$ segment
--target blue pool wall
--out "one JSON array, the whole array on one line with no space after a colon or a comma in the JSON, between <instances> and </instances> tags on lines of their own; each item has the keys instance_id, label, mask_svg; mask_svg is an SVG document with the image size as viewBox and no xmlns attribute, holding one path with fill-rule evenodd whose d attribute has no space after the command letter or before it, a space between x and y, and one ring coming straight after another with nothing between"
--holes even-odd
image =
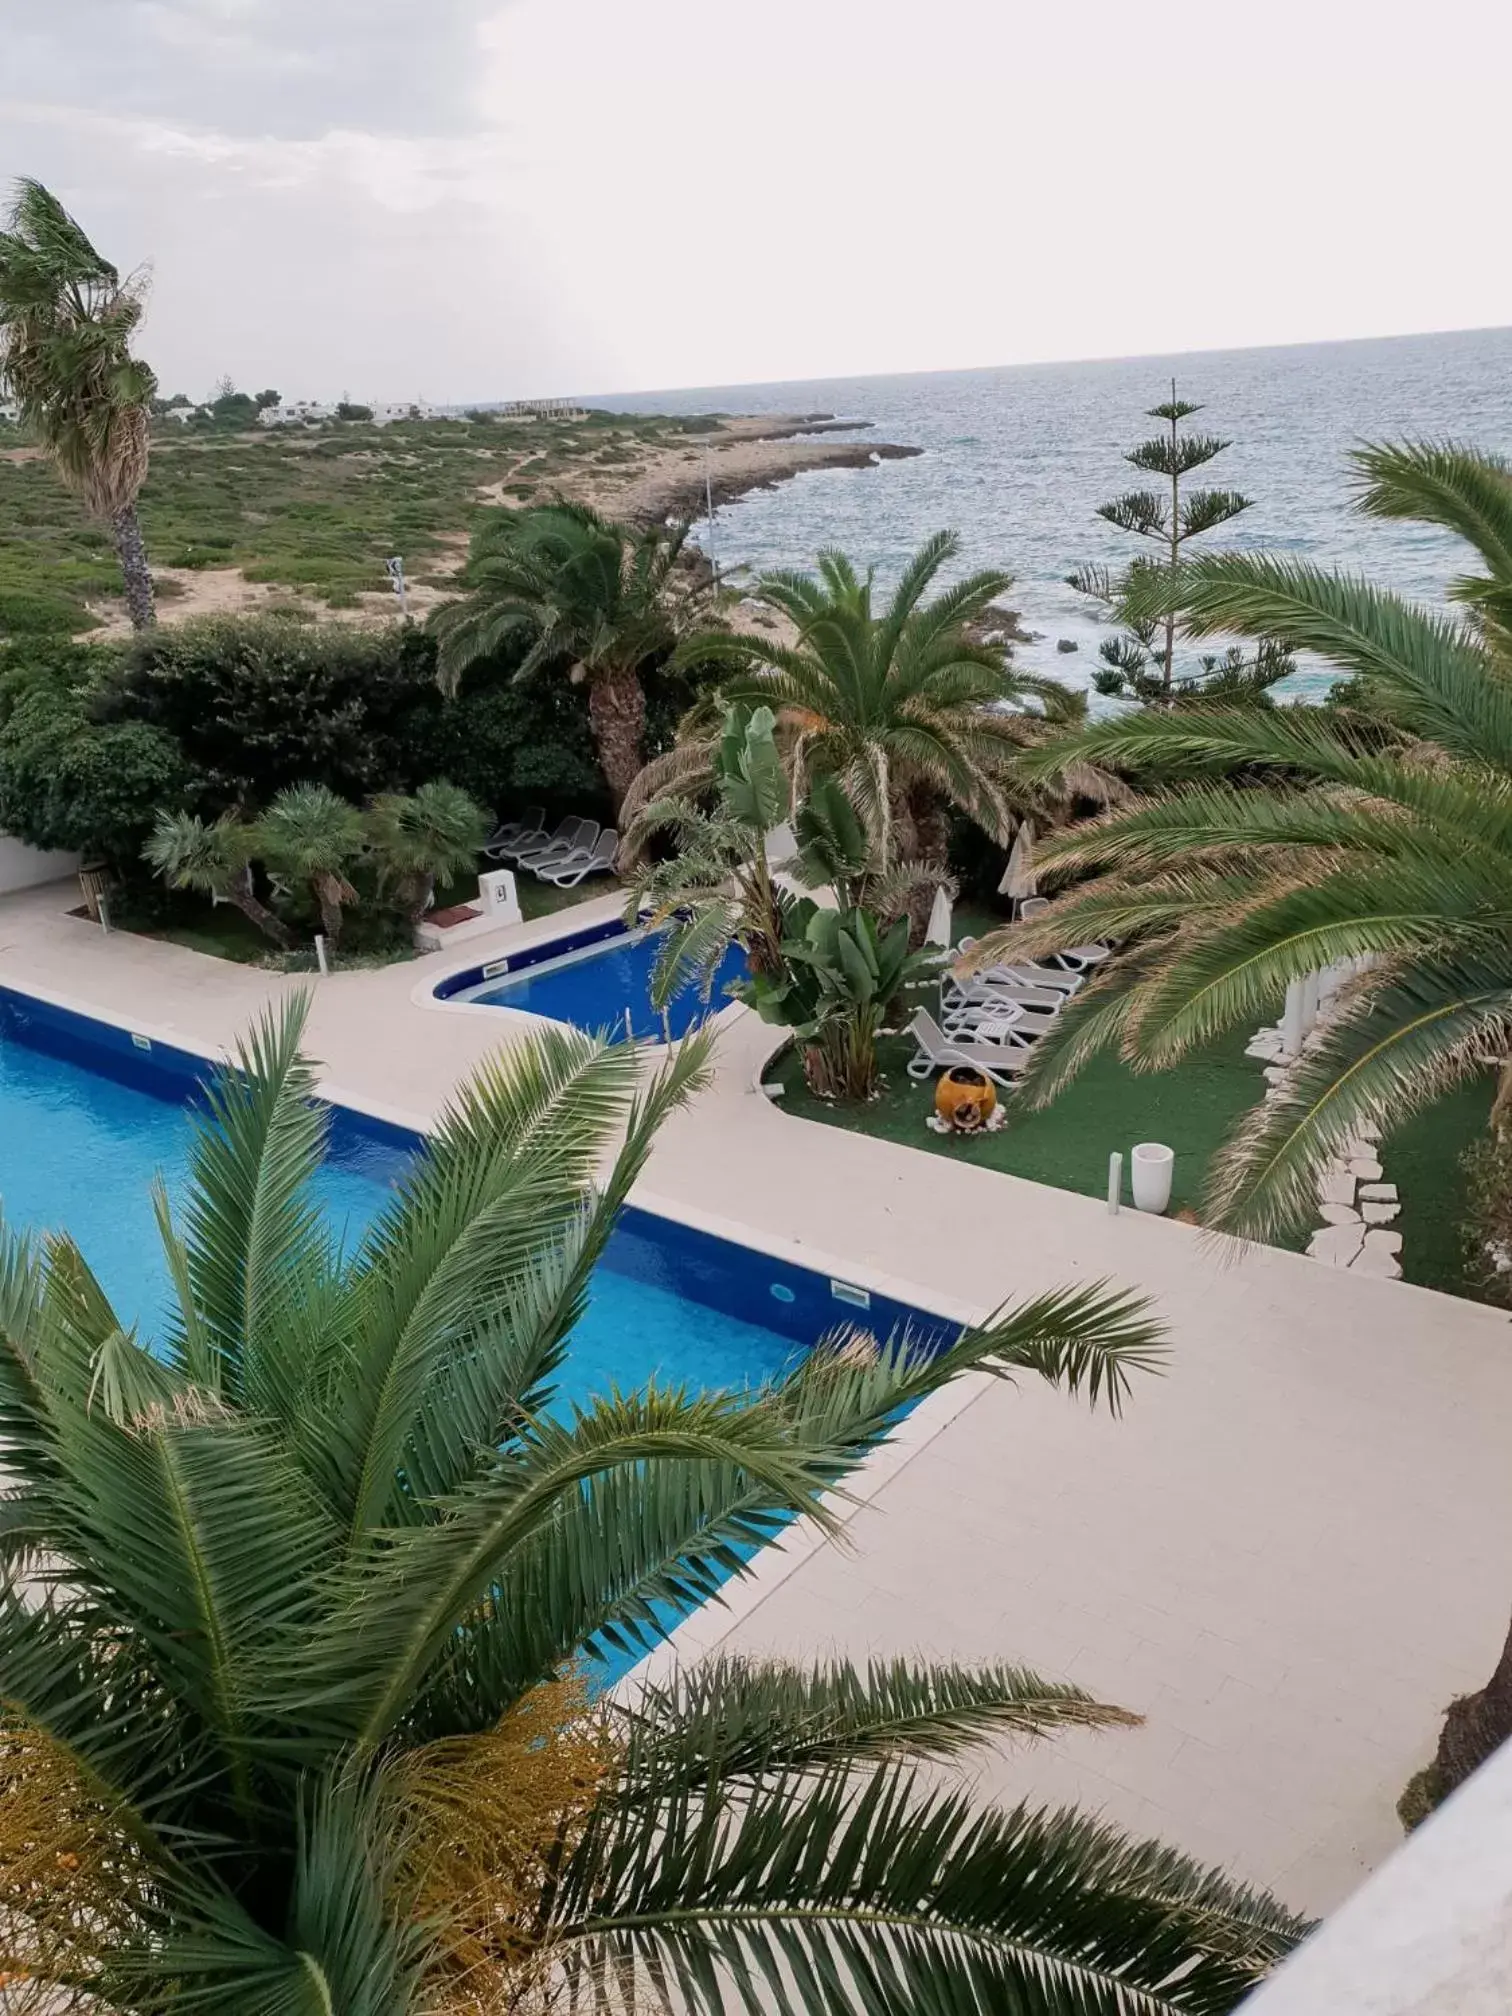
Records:
<instances>
[{"instance_id":1,"label":"blue pool wall","mask_svg":"<svg viewBox=\"0 0 1512 2016\"><path fill-rule=\"evenodd\" d=\"M447 1000L487 981L504 979L565 955L630 935L622 918L617 917L548 938L510 954L497 957L443 977L432 990L435 999Z\"/></svg>"},{"instance_id":2,"label":"blue pool wall","mask_svg":"<svg viewBox=\"0 0 1512 2016\"><path fill-rule=\"evenodd\" d=\"M602 1264L615 1272L656 1285L736 1319L758 1324L805 1347L843 1323L856 1323L883 1338L905 1330L937 1346L958 1334L959 1325L911 1305L803 1267L633 1204L623 1209ZM218 1068L212 1059L4 986L0 988L0 1034L177 1105L202 1103L206 1085ZM331 1102L329 1159L384 1183L394 1181L424 1141L424 1135L353 1108Z\"/></svg>"}]
</instances>

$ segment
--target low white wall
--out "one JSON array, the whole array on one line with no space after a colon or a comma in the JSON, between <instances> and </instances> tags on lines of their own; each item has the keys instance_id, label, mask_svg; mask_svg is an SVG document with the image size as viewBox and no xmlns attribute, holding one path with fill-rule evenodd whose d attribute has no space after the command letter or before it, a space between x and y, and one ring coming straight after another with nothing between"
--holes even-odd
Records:
<instances>
[{"instance_id":1,"label":"low white wall","mask_svg":"<svg viewBox=\"0 0 1512 2016\"><path fill-rule=\"evenodd\" d=\"M1325 1923L1272 1980L1243 2005L1244 2016L1505 2016L1512 2003L1512 1749L1511 1742L1495 1752Z\"/></svg>"},{"instance_id":2,"label":"low white wall","mask_svg":"<svg viewBox=\"0 0 1512 2016\"><path fill-rule=\"evenodd\" d=\"M82 858L70 852L38 850L15 838L0 833L0 896L76 874Z\"/></svg>"}]
</instances>

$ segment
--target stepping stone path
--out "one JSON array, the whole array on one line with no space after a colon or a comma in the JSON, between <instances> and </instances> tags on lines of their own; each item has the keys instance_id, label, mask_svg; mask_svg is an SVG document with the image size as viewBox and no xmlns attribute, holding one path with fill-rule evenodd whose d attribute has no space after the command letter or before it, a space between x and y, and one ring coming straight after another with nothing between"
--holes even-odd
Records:
<instances>
[{"instance_id":1,"label":"stepping stone path","mask_svg":"<svg viewBox=\"0 0 1512 2016\"><path fill-rule=\"evenodd\" d=\"M1387 1279L1401 1279L1402 1233L1389 1228L1400 1213L1397 1185L1385 1180L1379 1153L1380 1129L1362 1123L1320 1174L1318 1195L1320 1225L1307 1244L1307 1255L1327 1265ZM1284 1032L1279 1024L1258 1030L1245 1052L1262 1063L1269 1100L1285 1075Z\"/></svg>"}]
</instances>

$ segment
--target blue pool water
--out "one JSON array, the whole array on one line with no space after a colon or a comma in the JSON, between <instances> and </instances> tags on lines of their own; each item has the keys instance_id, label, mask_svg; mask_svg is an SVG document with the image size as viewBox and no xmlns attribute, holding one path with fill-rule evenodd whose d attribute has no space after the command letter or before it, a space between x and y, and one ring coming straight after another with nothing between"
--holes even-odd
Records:
<instances>
[{"instance_id":1,"label":"blue pool water","mask_svg":"<svg viewBox=\"0 0 1512 2016\"><path fill-rule=\"evenodd\" d=\"M167 1286L148 1191L154 1173L163 1172L172 1193L183 1185L191 1130L190 1112L183 1104L0 1035L0 1203L13 1226L70 1231L123 1317L150 1331ZM599 1267L589 1305L560 1376L560 1400L583 1399L614 1384L632 1388L652 1378L709 1389L758 1382L782 1370L796 1346L790 1337L684 1297L665 1285L619 1271L612 1261ZM350 1247L382 1207L403 1160L398 1152L338 1141L316 1179L317 1194L332 1222Z\"/></svg>"},{"instance_id":2,"label":"blue pool water","mask_svg":"<svg viewBox=\"0 0 1512 2016\"><path fill-rule=\"evenodd\" d=\"M0 1203L10 1224L40 1231L64 1228L74 1236L121 1316L150 1337L165 1297L166 1280L148 1193L153 1176L161 1171L173 1196L184 1187L195 1097L206 1068L196 1059L0 987ZM948 1326L917 1311L680 1224L632 1207L624 1212L593 1281L588 1305L557 1376L557 1410L615 1386L632 1390L652 1378L697 1390L741 1388L769 1380L837 1322L857 1320L857 1295L870 1312L863 1319L882 1336L906 1328L916 1336L945 1334ZM361 1238L418 1144L412 1135L334 1108L328 1158L314 1179L318 1198L348 1248ZM635 1653L610 1651L595 1671L595 1685L610 1686L634 1664Z\"/></svg>"},{"instance_id":3,"label":"blue pool water","mask_svg":"<svg viewBox=\"0 0 1512 2016\"><path fill-rule=\"evenodd\" d=\"M502 1005L574 1025L583 1030L622 1032L626 1007L631 1010L633 1034L641 1038L659 1038L663 1033L661 1014L652 1006L651 981L659 946L658 937L616 934L602 943L555 961L532 965L468 993L468 1000ZM689 984L675 996L668 1009L671 1033L675 1040L728 1004L730 984L746 976L746 962L740 947L731 947L718 967L707 1002L698 986Z\"/></svg>"}]
</instances>

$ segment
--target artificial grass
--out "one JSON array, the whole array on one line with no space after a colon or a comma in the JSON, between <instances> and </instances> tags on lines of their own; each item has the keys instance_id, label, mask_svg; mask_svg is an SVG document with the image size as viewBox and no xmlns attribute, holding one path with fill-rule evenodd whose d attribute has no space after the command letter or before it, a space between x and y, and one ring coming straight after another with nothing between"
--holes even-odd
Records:
<instances>
[{"instance_id":1,"label":"artificial grass","mask_svg":"<svg viewBox=\"0 0 1512 2016\"><path fill-rule=\"evenodd\" d=\"M1419 1285L1485 1300L1479 1283L1468 1270L1464 1236L1467 1213L1467 1186L1461 1159L1467 1149L1486 1132L1495 1088L1493 1073L1455 1088L1383 1139L1381 1158L1386 1180L1396 1184L1402 1208L1396 1224L1404 1236L1401 1257L1404 1278Z\"/></svg>"},{"instance_id":2,"label":"artificial grass","mask_svg":"<svg viewBox=\"0 0 1512 2016\"><path fill-rule=\"evenodd\" d=\"M785 1088L781 1109L803 1119L817 1120L1090 1196L1106 1196L1109 1154L1116 1149L1124 1154L1124 1197L1128 1201L1129 1150L1139 1141L1159 1141L1175 1150L1171 1211L1196 1211L1211 1156L1265 1090L1259 1064L1243 1054L1247 1035L1233 1035L1192 1054L1169 1072L1136 1073L1116 1058L1101 1056L1046 1110L1030 1111L1005 1094L1008 1123L996 1132L969 1136L940 1135L925 1124L933 1108L935 1079L920 1084L907 1076L905 1067L915 1048L910 1037L887 1038L879 1046L886 1086L880 1100L861 1108L823 1102L807 1091L797 1051L786 1051L767 1075Z\"/></svg>"}]
</instances>

